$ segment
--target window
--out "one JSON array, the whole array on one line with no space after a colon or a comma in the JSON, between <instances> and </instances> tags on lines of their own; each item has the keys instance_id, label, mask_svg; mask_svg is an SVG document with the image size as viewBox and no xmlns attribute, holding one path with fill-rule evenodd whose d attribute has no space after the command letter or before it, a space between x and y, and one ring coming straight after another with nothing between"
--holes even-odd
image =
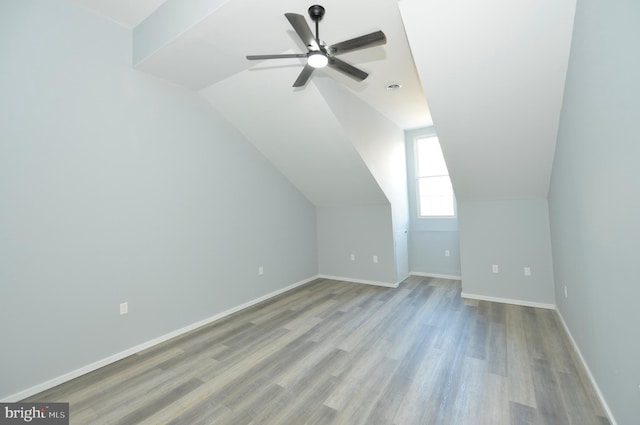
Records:
<instances>
[{"instance_id":1,"label":"window","mask_svg":"<svg viewBox=\"0 0 640 425\"><path fill-rule=\"evenodd\" d=\"M417 182L418 200L418 211L420 217L455 216L454 203L454 195L448 171L440 145L437 137L424 137L416 139Z\"/></svg>"}]
</instances>

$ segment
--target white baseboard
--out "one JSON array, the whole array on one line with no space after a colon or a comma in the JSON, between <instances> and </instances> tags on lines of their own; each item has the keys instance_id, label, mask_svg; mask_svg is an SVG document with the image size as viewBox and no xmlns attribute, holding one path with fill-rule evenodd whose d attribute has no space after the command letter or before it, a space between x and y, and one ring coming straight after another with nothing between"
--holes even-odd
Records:
<instances>
[{"instance_id":1,"label":"white baseboard","mask_svg":"<svg viewBox=\"0 0 640 425\"><path fill-rule=\"evenodd\" d=\"M437 278L462 281L460 280L462 280L461 276L447 275L441 274L427 273L410 271L410 275L416 276L427 277Z\"/></svg>"},{"instance_id":2,"label":"white baseboard","mask_svg":"<svg viewBox=\"0 0 640 425\"><path fill-rule=\"evenodd\" d=\"M399 283L390 283L375 281L366 280L350 278L337 276L323 275L318 275L317 278L318 278L355 283L371 285L378 286L393 288L398 288Z\"/></svg>"},{"instance_id":3,"label":"white baseboard","mask_svg":"<svg viewBox=\"0 0 640 425\"><path fill-rule=\"evenodd\" d=\"M612 425L618 425L602 393L581 352L562 315L559 310L556 310L563 326L571 342L573 348L578 355L579 358L582 363L601 403L608 417L609 421Z\"/></svg>"},{"instance_id":4,"label":"white baseboard","mask_svg":"<svg viewBox=\"0 0 640 425\"><path fill-rule=\"evenodd\" d=\"M319 276L314 276L280 289L218 314L169 333L161 336L105 358L62 375L9 396L0 400L0 402L15 402L34 395L93 371L137 353L178 336L206 325L244 309L315 280Z\"/></svg>"},{"instance_id":5,"label":"white baseboard","mask_svg":"<svg viewBox=\"0 0 640 425\"><path fill-rule=\"evenodd\" d=\"M520 300L510 299L495 297L473 294L462 292L461 295L462 298L478 300L495 302L509 304L524 306L540 308L556 310L556 306L553 304L542 303Z\"/></svg>"},{"instance_id":6,"label":"white baseboard","mask_svg":"<svg viewBox=\"0 0 640 425\"><path fill-rule=\"evenodd\" d=\"M404 277L397 282L396 287L397 287L408 278L412 275L409 273L407 273Z\"/></svg>"}]
</instances>

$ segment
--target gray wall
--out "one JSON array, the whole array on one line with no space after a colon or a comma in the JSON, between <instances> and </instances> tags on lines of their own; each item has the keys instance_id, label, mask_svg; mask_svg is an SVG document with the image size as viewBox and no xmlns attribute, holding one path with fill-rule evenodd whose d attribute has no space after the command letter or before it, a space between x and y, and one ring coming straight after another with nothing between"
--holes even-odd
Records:
<instances>
[{"instance_id":1,"label":"gray wall","mask_svg":"<svg viewBox=\"0 0 640 425\"><path fill-rule=\"evenodd\" d=\"M409 266L412 273L419 274L460 277L461 273L458 226L458 217L444 218L426 218L418 216L415 152L415 139L421 136L429 136L436 135L435 129L431 127L405 131L405 143L407 167L410 227L409 234ZM449 251L449 256L445 256L445 251Z\"/></svg>"},{"instance_id":2,"label":"gray wall","mask_svg":"<svg viewBox=\"0 0 640 425\"><path fill-rule=\"evenodd\" d=\"M640 140L638 133L640 110L640 3L634 0L605 2L593 0L578 0L570 60L549 198L556 294L558 307L619 425L636 425L640 419L640 319L638 273L638 255L640 251ZM566 285L568 297L563 296Z\"/></svg>"},{"instance_id":3,"label":"gray wall","mask_svg":"<svg viewBox=\"0 0 640 425\"><path fill-rule=\"evenodd\" d=\"M330 276L358 281L365 281L387 285L396 283L396 271L394 262L393 233L391 226L391 208L388 204L387 205L337 206L317 207L318 261L320 274L324 276ZM378 256L378 263L373 262L373 255ZM355 254L355 260L351 260L350 254Z\"/></svg>"},{"instance_id":4,"label":"gray wall","mask_svg":"<svg viewBox=\"0 0 640 425\"><path fill-rule=\"evenodd\" d=\"M95 17L68 1L0 1L0 117L0 326L4 349L0 350L0 399L318 274L315 208L245 140L194 93L131 70L131 32L106 19ZM117 308L122 301L129 301L130 314L121 317ZM264 275L258 276L258 266L264 266Z\"/></svg>"},{"instance_id":5,"label":"gray wall","mask_svg":"<svg viewBox=\"0 0 640 425\"><path fill-rule=\"evenodd\" d=\"M385 227L392 226L393 238L385 241L392 244L394 251L395 273L394 282L399 282L405 279L409 273L408 247L407 232L409 225L404 133L401 129L348 90L341 84L330 78L318 78L315 83L348 136L355 148L389 201L391 209L391 222L379 224ZM386 251L387 247L374 248ZM334 245L343 243L339 240Z\"/></svg>"},{"instance_id":6,"label":"gray wall","mask_svg":"<svg viewBox=\"0 0 640 425\"><path fill-rule=\"evenodd\" d=\"M553 285L553 272L549 231L548 205L546 200L512 200L514 201L458 202L462 275L462 292L469 295L510 300L523 304L555 304ZM524 276L524 267L531 267L531 276ZM492 265L499 265L499 273L493 273Z\"/></svg>"},{"instance_id":7,"label":"gray wall","mask_svg":"<svg viewBox=\"0 0 640 425\"><path fill-rule=\"evenodd\" d=\"M459 243L459 234L457 230L417 230L411 229L409 237L410 268L412 273L446 277L459 279L461 275ZM449 256L445 255L448 250Z\"/></svg>"}]
</instances>

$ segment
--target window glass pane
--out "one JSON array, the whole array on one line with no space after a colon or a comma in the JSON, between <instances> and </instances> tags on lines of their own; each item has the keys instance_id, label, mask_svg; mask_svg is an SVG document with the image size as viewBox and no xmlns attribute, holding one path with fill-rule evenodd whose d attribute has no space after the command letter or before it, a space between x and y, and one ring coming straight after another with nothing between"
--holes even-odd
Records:
<instances>
[{"instance_id":1,"label":"window glass pane","mask_svg":"<svg viewBox=\"0 0 640 425\"><path fill-rule=\"evenodd\" d=\"M432 200L432 214L435 215L440 215L438 214L443 208L443 201L442 197L433 197Z\"/></svg>"},{"instance_id":2,"label":"window glass pane","mask_svg":"<svg viewBox=\"0 0 640 425\"><path fill-rule=\"evenodd\" d=\"M416 139L416 148L418 167L418 177L428 176L448 175L448 172L441 148L437 137Z\"/></svg>"},{"instance_id":3,"label":"window glass pane","mask_svg":"<svg viewBox=\"0 0 640 425\"><path fill-rule=\"evenodd\" d=\"M431 215L432 206L431 205L431 198L427 197L422 198L422 196L419 201L419 212L420 216L427 216Z\"/></svg>"},{"instance_id":4,"label":"window glass pane","mask_svg":"<svg viewBox=\"0 0 640 425\"><path fill-rule=\"evenodd\" d=\"M441 207L437 215L446 216L452 216L455 214L454 211L454 203L453 196L445 196L441 198Z\"/></svg>"},{"instance_id":5,"label":"window glass pane","mask_svg":"<svg viewBox=\"0 0 640 425\"><path fill-rule=\"evenodd\" d=\"M419 180L419 189L420 197L431 196L449 196L453 194L453 191L450 179L448 176L440 176L438 177L424 177Z\"/></svg>"},{"instance_id":6,"label":"window glass pane","mask_svg":"<svg viewBox=\"0 0 640 425\"><path fill-rule=\"evenodd\" d=\"M417 178L418 206L420 216L455 216L453 189L439 141L437 137L424 137L416 140L415 147L418 174Z\"/></svg>"},{"instance_id":7,"label":"window glass pane","mask_svg":"<svg viewBox=\"0 0 640 425\"><path fill-rule=\"evenodd\" d=\"M421 197L419 201L420 204L419 208L420 208L419 212L421 216L454 216L453 197L449 196L433 196L431 197Z\"/></svg>"}]
</instances>

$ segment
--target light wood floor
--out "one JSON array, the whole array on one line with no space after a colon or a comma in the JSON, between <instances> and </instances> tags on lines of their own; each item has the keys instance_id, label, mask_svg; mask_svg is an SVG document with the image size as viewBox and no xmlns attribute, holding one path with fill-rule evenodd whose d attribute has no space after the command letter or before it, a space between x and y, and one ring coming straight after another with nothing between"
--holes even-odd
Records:
<instances>
[{"instance_id":1,"label":"light wood floor","mask_svg":"<svg viewBox=\"0 0 640 425\"><path fill-rule=\"evenodd\" d=\"M548 310L460 299L460 282L437 279L412 277L394 289L325 280L316 281L30 398L34 401L70 401L71 424L189 424L223 424L236 425L285 424L404 425L525 424L574 425L609 424L595 394L570 345L555 312Z\"/></svg>"}]
</instances>

